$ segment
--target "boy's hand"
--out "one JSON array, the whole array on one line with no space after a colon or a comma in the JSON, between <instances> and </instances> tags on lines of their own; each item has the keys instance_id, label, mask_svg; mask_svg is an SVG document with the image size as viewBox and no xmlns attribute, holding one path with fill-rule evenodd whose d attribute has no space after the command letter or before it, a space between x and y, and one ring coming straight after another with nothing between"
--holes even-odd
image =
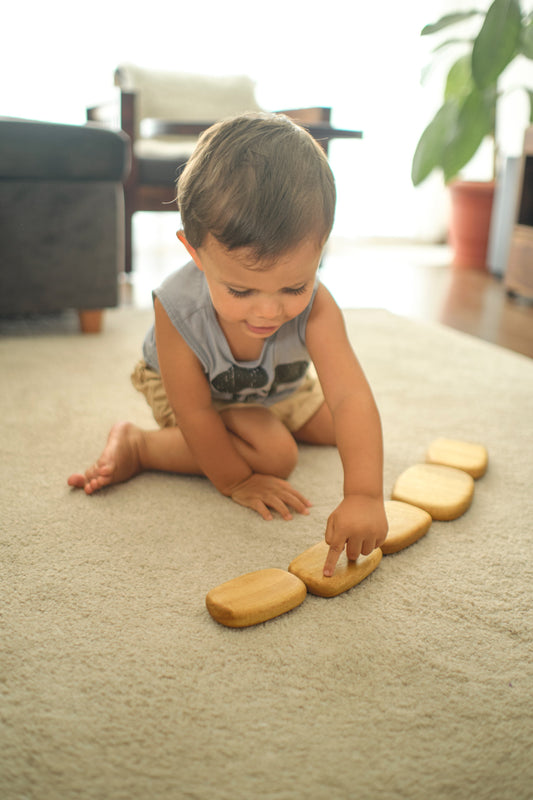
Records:
<instances>
[{"instance_id":1,"label":"boy's hand","mask_svg":"<svg viewBox=\"0 0 533 800\"><path fill-rule=\"evenodd\" d=\"M233 500L242 505L258 512L266 521L273 518L270 509L274 509L286 520L292 519L289 507L302 514L307 514L311 503L297 491L286 481L278 477L255 473L232 490L230 495Z\"/></svg>"},{"instance_id":2,"label":"boy's hand","mask_svg":"<svg viewBox=\"0 0 533 800\"><path fill-rule=\"evenodd\" d=\"M384 542L388 531L388 524L382 499L363 495L348 495L343 500L330 516L327 523L325 539L330 548L325 563L323 573L326 578L332 576L338 560L346 544L346 551L348 559L356 561L360 554L367 555Z\"/></svg>"}]
</instances>

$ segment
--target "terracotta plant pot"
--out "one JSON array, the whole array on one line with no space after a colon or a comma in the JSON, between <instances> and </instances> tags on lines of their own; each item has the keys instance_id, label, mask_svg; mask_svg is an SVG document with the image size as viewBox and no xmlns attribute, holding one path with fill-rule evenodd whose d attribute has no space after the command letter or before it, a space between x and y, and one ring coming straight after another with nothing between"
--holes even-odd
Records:
<instances>
[{"instance_id":1,"label":"terracotta plant pot","mask_svg":"<svg viewBox=\"0 0 533 800\"><path fill-rule=\"evenodd\" d=\"M449 235L449 241L453 251L452 267L460 269L468 269L487 270L487 253L494 192L494 182L476 182L455 180L450 184L451 200L451 215Z\"/></svg>"}]
</instances>

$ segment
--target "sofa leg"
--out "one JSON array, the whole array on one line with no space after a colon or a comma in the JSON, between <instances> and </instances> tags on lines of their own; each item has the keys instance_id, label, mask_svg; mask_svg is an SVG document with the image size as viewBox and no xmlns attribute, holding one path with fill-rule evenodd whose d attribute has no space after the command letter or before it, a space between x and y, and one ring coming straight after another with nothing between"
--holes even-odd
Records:
<instances>
[{"instance_id":1,"label":"sofa leg","mask_svg":"<svg viewBox=\"0 0 533 800\"><path fill-rule=\"evenodd\" d=\"M84 333L98 333L102 330L103 312L100 308L99 310L78 310L81 331Z\"/></svg>"}]
</instances>

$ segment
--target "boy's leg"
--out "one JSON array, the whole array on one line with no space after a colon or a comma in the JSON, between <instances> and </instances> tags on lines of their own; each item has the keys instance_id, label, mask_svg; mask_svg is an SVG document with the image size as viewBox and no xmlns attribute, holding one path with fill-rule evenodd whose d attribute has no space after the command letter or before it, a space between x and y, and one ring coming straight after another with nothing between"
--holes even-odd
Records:
<instances>
[{"instance_id":1,"label":"boy's leg","mask_svg":"<svg viewBox=\"0 0 533 800\"><path fill-rule=\"evenodd\" d=\"M324 401L312 417L300 428L292 433L295 439L299 442L320 445L336 445L336 440L333 420L330 409Z\"/></svg>"},{"instance_id":2,"label":"boy's leg","mask_svg":"<svg viewBox=\"0 0 533 800\"><path fill-rule=\"evenodd\" d=\"M286 479L296 466L298 459L298 448L293 436L284 424L270 411L266 408L257 406L231 408L220 412L223 422L232 436L235 447L254 472L271 475Z\"/></svg>"},{"instance_id":3,"label":"boy's leg","mask_svg":"<svg viewBox=\"0 0 533 800\"><path fill-rule=\"evenodd\" d=\"M298 457L297 445L289 431L268 409L254 406L231 408L219 412L223 422L229 432L233 445L253 471L287 478L296 465ZM142 468L184 474L203 474L182 433L177 426L153 431L145 431L140 444L140 460Z\"/></svg>"},{"instance_id":4,"label":"boy's leg","mask_svg":"<svg viewBox=\"0 0 533 800\"><path fill-rule=\"evenodd\" d=\"M84 473L75 473L69 477L68 484L85 490L89 494L111 484L125 481L144 470L156 470L184 474L202 474L200 469L179 428L174 427L145 431L129 423L117 423L112 429L100 458ZM297 459L297 446L288 430L267 409L252 407L227 409L220 414L232 438L234 446L254 471L286 478L295 466Z\"/></svg>"},{"instance_id":5,"label":"boy's leg","mask_svg":"<svg viewBox=\"0 0 533 800\"><path fill-rule=\"evenodd\" d=\"M321 387L317 377L311 369L297 390L290 396L278 402L271 407L272 412L290 430L296 441L311 444L336 446L336 441L333 420L330 410L325 401Z\"/></svg>"},{"instance_id":6,"label":"boy's leg","mask_svg":"<svg viewBox=\"0 0 533 800\"><path fill-rule=\"evenodd\" d=\"M88 495L111 484L123 482L145 470L167 469L167 471L186 471L185 448L180 448L180 440L181 432L176 428L167 428L151 431L143 430L128 422L119 422L112 427L105 446L98 460L83 473L74 473L68 479L68 484L74 487L83 488ZM195 474L194 463L189 463L190 473ZM184 470L173 470L171 466L179 466Z\"/></svg>"}]
</instances>

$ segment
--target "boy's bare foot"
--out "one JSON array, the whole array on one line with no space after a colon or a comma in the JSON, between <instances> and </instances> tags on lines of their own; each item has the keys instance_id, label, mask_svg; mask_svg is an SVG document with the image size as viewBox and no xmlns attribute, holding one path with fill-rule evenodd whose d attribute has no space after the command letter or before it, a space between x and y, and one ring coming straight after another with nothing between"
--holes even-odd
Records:
<instances>
[{"instance_id":1,"label":"boy's bare foot","mask_svg":"<svg viewBox=\"0 0 533 800\"><path fill-rule=\"evenodd\" d=\"M79 488L83 488L88 495L111 484L122 482L127 480L140 472L142 468L139 453L139 447L142 434L139 428L129 422L119 422L114 425L110 431L106 445L98 461L83 474L77 473L71 475L68 479L68 485Z\"/></svg>"}]
</instances>

